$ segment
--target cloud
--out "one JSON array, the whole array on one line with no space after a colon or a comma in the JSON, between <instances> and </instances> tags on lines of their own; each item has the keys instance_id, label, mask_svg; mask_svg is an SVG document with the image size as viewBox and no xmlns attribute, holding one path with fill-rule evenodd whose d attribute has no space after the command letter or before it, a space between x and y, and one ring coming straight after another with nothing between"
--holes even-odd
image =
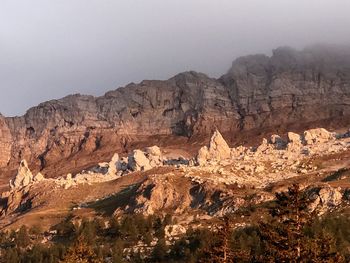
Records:
<instances>
[{"instance_id":1,"label":"cloud","mask_svg":"<svg viewBox=\"0 0 350 263\"><path fill-rule=\"evenodd\" d=\"M44 100L62 97L71 93L83 93L97 95L131 82L137 82L143 79L166 79L179 72L187 70L200 71L214 77L224 74L235 57L251 53L268 53L277 46L288 45L298 48L317 42L346 44L350 42L348 31L350 20L348 13L350 9L350 0L294 0L220 0L216 1L208 0L64 0L2 0L0 4L0 111L6 115L23 114L27 108Z\"/></svg>"}]
</instances>

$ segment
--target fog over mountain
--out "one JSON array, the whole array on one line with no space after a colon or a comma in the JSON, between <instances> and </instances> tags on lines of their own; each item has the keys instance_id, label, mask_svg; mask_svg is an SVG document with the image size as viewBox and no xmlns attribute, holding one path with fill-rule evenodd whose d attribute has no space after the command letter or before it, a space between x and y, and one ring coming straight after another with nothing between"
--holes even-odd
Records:
<instances>
[{"instance_id":1,"label":"fog over mountain","mask_svg":"<svg viewBox=\"0 0 350 263\"><path fill-rule=\"evenodd\" d=\"M348 13L350 2L346 0L297 0L293 1L283 0L223 0L219 1L203 0L179 0L175 1L153 0L144 1L140 0L127 1L115 0L55 0L49 1L1 0L0 7L0 112L8 116L23 114L28 108L45 100L62 97L68 94L75 93L102 95L107 91L132 82L136 82L146 79L166 79L182 71L193 70L205 73L212 77L218 77L226 72L234 58L243 55L255 53L270 53L273 48L286 45L300 49L313 43L350 44L350 35L348 31L350 20Z\"/></svg>"}]
</instances>

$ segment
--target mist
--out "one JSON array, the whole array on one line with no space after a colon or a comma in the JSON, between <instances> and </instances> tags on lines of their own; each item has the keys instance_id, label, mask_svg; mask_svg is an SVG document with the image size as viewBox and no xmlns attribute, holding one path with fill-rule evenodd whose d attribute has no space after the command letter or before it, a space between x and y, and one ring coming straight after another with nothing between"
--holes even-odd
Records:
<instances>
[{"instance_id":1,"label":"mist","mask_svg":"<svg viewBox=\"0 0 350 263\"><path fill-rule=\"evenodd\" d=\"M69 0L0 0L0 112L7 116L21 115L30 107L46 100L58 98L74 93L91 94L97 96L103 95L106 91L123 86L130 82L138 82L144 79L166 79L180 72L193 70L205 73L212 77L218 77L226 72L235 58L243 55L259 53L270 54L273 48L287 45L299 49L315 43L338 44L350 44L349 28L350 24L350 1L346 0L221 0L215 1L209 0Z\"/></svg>"}]
</instances>

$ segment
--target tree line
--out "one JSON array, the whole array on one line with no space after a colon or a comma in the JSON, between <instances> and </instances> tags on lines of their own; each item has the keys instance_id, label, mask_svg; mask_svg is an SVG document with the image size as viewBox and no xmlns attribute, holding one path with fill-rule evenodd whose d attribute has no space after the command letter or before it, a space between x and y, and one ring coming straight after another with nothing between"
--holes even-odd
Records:
<instances>
[{"instance_id":1,"label":"tree line","mask_svg":"<svg viewBox=\"0 0 350 263\"><path fill-rule=\"evenodd\" d=\"M30 263L69 263L73 262L90 263L110 262L114 263L127 262L218 262L226 263L237 262L254 262L258 263L267 262L350 262L350 219L345 215L338 213L329 214L320 219L315 212L309 212L309 200L297 185L293 185L285 192L276 194L276 199L269 208L268 216L256 224L241 228L235 228L233 221L233 215L227 215L211 229L205 228L190 229L179 239L170 245L165 239L165 225L171 225L173 220L171 216L162 217L158 216L126 215L120 219L110 218L107 224L104 220L97 218L93 220L83 219L79 225L75 224L73 216L69 216L53 228L56 233L51 241L44 244L40 242L43 237L42 230L38 227L29 228L22 226L18 231L0 232L0 262L13 263L21 262ZM145 250L133 250L144 243Z\"/></svg>"}]
</instances>

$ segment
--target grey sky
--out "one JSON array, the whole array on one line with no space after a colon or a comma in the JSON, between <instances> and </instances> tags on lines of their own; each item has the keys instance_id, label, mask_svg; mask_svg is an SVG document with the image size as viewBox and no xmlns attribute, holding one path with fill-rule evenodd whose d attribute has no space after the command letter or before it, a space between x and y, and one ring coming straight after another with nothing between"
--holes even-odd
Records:
<instances>
[{"instance_id":1,"label":"grey sky","mask_svg":"<svg viewBox=\"0 0 350 263\"><path fill-rule=\"evenodd\" d=\"M344 0L103 0L0 0L0 112L8 116L24 113L26 109L48 99L59 98L72 93L79 93L101 95L107 91L132 82L137 82L143 79L166 79L182 71L193 70L204 72L210 76L217 77L226 72L235 57L252 53L269 53L273 48L283 45L288 45L299 48L316 42L350 44L350 0Z\"/></svg>"}]
</instances>

